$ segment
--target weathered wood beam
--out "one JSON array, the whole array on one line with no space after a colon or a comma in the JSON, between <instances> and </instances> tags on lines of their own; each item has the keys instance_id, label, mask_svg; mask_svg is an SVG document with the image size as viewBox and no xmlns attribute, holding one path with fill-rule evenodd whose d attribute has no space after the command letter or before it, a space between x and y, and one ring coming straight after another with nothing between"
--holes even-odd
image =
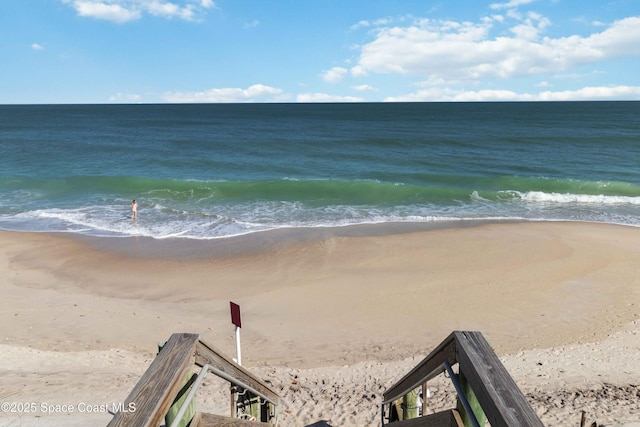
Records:
<instances>
[{"instance_id":1,"label":"weathered wood beam","mask_svg":"<svg viewBox=\"0 0 640 427\"><path fill-rule=\"evenodd\" d=\"M512 426L529 427L545 427L523 394L486 340L480 332L466 332L454 331L459 368L474 391L488 420L492 427L508 427Z\"/></svg>"},{"instance_id":2,"label":"weathered wood beam","mask_svg":"<svg viewBox=\"0 0 640 427\"><path fill-rule=\"evenodd\" d=\"M130 404L134 405L135 411L117 413L107 427L125 426L138 427L156 427L162 423L165 415L183 384L187 370L193 365L195 348L199 338L198 334L178 333L172 335L124 402L124 407L128 408Z\"/></svg>"},{"instance_id":3,"label":"weathered wood beam","mask_svg":"<svg viewBox=\"0 0 640 427\"><path fill-rule=\"evenodd\" d=\"M402 397L410 391L444 371L443 365L446 360L452 365L456 363L455 355L456 343L454 338L454 334L452 334L447 338L412 370L394 385L385 391L382 401L386 404L399 398Z\"/></svg>"}]
</instances>

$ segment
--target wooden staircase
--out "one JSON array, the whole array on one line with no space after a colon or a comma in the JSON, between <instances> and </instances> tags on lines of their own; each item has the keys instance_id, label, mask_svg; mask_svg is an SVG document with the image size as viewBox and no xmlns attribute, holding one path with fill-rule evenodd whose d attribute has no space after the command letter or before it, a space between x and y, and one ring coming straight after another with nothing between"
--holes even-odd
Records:
<instances>
[{"instance_id":1,"label":"wooden staircase","mask_svg":"<svg viewBox=\"0 0 640 427\"><path fill-rule=\"evenodd\" d=\"M172 427L245 426L254 425L276 426L280 398L271 388L215 348L201 340L197 334L177 333L172 335L122 405L129 410L116 413L107 427L125 426L134 427ZM382 407L382 425L388 424L397 427L484 427L487 421L494 427L544 427L537 415L480 332L455 331L406 375L384 393ZM204 377L209 371L241 389L256 419L255 423L239 418L196 412L193 397ZM422 387L426 397L426 382L443 373L448 374L457 392L457 408L423 416L416 411L417 388ZM232 416L236 406L237 398L233 397ZM201 367L198 374L193 373L195 367ZM452 368L457 365L457 374Z\"/></svg>"},{"instance_id":2,"label":"wooden staircase","mask_svg":"<svg viewBox=\"0 0 640 427\"><path fill-rule=\"evenodd\" d=\"M167 427L174 425L182 427L188 425L195 427L215 426L276 425L279 397L272 389L218 350L201 340L197 334L177 333L171 336L124 402L123 408L132 408L133 410L117 412L107 427L125 426L132 427L157 427L165 422ZM247 421L242 419L202 413L196 413L193 406L189 409L198 386L208 372L212 372L228 381L233 385L249 391L248 393L259 408L258 413L259 423ZM189 373L194 369L194 365L201 368L198 375ZM168 413L173 413L174 417L166 417ZM183 414L179 416L184 405Z\"/></svg>"},{"instance_id":3,"label":"wooden staircase","mask_svg":"<svg viewBox=\"0 0 640 427\"><path fill-rule=\"evenodd\" d=\"M455 331L405 376L384 393L382 408L382 424L388 421L390 426L399 427L462 427L475 426L484 427L486 419L492 427L544 427L541 421L484 337L480 332ZM457 393L457 407L450 410L423 416L396 408L411 400L406 398L419 387L423 387L423 396L426 396L426 382L445 372L449 375ZM458 364L458 373L454 372L453 367Z\"/></svg>"}]
</instances>

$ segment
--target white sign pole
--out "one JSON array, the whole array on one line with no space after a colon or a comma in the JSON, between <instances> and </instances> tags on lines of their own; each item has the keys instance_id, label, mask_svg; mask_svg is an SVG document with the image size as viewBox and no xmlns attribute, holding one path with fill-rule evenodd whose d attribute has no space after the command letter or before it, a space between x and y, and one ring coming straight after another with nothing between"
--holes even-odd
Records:
<instances>
[{"instance_id":1,"label":"white sign pole","mask_svg":"<svg viewBox=\"0 0 640 427\"><path fill-rule=\"evenodd\" d=\"M240 335L241 321L240 306L234 302L230 302L231 319L232 323L235 327L236 351L237 356L236 361L237 365L241 365L241 354Z\"/></svg>"},{"instance_id":2,"label":"white sign pole","mask_svg":"<svg viewBox=\"0 0 640 427\"><path fill-rule=\"evenodd\" d=\"M236 350L236 363L240 366L242 362L241 357L240 335L241 321L240 306L234 302L230 302L231 321L235 328ZM236 403L238 388L231 384L231 417L235 418L237 415L237 403Z\"/></svg>"},{"instance_id":3,"label":"white sign pole","mask_svg":"<svg viewBox=\"0 0 640 427\"><path fill-rule=\"evenodd\" d=\"M239 326L235 326L235 330L236 348L236 356L237 364L240 365L242 364L241 353L240 329L240 327Z\"/></svg>"}]
</instances>

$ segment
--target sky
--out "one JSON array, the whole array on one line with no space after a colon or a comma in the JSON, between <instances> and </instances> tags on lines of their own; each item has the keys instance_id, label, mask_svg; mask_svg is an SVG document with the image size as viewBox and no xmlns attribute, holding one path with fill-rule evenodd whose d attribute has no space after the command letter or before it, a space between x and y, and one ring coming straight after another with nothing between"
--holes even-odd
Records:
<instances>
[{"instance_id":1,"label":"sky","mask_svg":"<svg viewBox=\"0 0 640 427\"><path fill-rule=\"evenodd\" d=\"M443 0L439 1L391 0L2 0L0 7L0 104L115 103L375 102L640 100L640 0Z\"/></svg>"}]
</instances>

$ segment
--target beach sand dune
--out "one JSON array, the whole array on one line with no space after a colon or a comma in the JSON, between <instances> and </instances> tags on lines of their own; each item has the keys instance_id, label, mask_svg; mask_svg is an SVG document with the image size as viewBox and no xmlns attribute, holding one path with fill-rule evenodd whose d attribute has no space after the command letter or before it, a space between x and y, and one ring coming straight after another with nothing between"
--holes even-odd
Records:
<instances>
[{"instance_id":1,"label":"beach sand dune","mask_svg":"<svg viewBox=\"0 0 640 427\"><path fill-rule=\"evenodd\" d=\"M154 358L157 344L176 332L195 332L231 356L234 352L233 332L228 313L230 299L242 306L243 364L269 382L283 395L281 425L379 425L381 393L406 373L453 330L481 330L547 425L578 425L581 411L604 425L640 420L640 324L640 228L582 223L520 223L396 233L364 233L326 232L312 238L280 233L212 242L150 241L138 238L100 239L31 233L0 232L0 376L0 402L36 403L35 413L0 413L0 425L101 425L111 418L100 406L122 401ZM202 406L225 414L229 407L226 383L208 379L199 396ZM445 379L434 380L432 406L448 406L453 391ZM46 413L49 404L60 410Z\"/></svg>"}]
</instances>

